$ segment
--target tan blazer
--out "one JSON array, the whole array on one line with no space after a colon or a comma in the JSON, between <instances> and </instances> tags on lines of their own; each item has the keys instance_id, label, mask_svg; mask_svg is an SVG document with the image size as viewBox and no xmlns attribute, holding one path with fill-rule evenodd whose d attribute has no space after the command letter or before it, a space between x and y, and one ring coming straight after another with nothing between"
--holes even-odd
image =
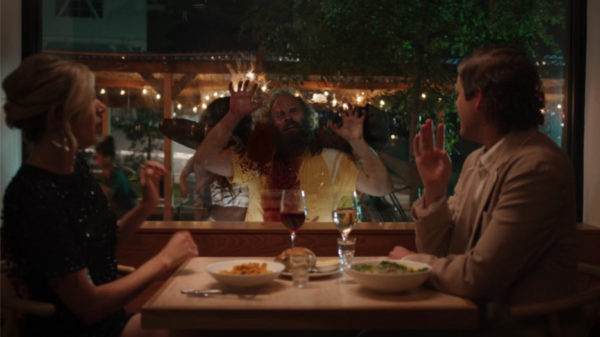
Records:
<instances>
[{"instance_id":1,"label":"tan blazer","mask_svg":"<svg viewBox=\"0 0 600 337\"><path fill-rule=\"evenodd\" d=\"M574 292L576 267L576 223L573 174L570 162L565 154L548 137L536 130L524 132L514 132L506 135L488 166L489 175L484 184L478 201L471 200L473 193L472 178L477 172L477 166L484 149L477 149L467 158L456 186L454 196L435 210L426 210L431 213L419 218L416 213L423 214L421 199L414 203L412 213L416 223L416 243L418 254L406 258L427 263L434 267L429 283L439 290L485 302L494 302L500 305L530 303L561 297Z\"/></svg>"}]
</instances>

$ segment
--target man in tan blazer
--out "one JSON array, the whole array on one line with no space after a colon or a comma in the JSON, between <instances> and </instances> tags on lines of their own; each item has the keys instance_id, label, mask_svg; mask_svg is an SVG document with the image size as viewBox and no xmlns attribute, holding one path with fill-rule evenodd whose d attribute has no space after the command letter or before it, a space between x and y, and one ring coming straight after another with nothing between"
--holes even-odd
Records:
<instances>
[{"instance_id":1,"label":"man in tan blazer","mask_svg":"<svg viewBox=\"0 0 600 337\"><path fill-rule=\"evenodd\" d=\"M573 172L568 158L554 142L536 129L543 121L542 109L544 101L540 78L535 67L524 54L513 49L504 48L478 51L459 65L456 86L458 97L456 103L461 122L460 133L462 137L479 143L484 146L470 154L463 167L453 196L446 200L446 189L451 170L451 163L443 147L443 124L438 125L435 145L431 119L422 125L420 134L415 137L416 164L424 185L424 195L412 206L412 215L416 224L416 253L399 246L395 247L389 256L428 263L433 269L429 282L431 286L442 291L473 299L499 310L497 314L510 305L543 301L568 295L574 292L576 267L576 226Z\"/></svg>"}]
</instances>

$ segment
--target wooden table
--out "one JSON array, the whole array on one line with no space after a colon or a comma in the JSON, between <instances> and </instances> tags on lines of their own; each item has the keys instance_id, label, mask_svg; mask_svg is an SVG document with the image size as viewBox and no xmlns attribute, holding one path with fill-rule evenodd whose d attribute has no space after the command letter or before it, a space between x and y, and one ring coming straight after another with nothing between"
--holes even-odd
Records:
<instances>
[{"instance_id":1,"label":"wooden table","mask_svg":"<svg viewBox=\"0 0 600 337\"><path fill-rule=\"evenodd\" d=\"M377 329L476 329L478 324L478 308L474 303L466 299L442 293L426 288L419 288L406 293L388 294L372 292L356 284L340 284L337 278L311 279L308 287L303 289L294 288L290 279L280 278L255 291L256 296L249 296L232 293L208 297L189 297L180 293L180 289L209 289L222 287L203 269L207 264L232 258L198 257L190 260L180 268L142 308L142 327L148 328L223 330L334 330ZM358 256L355 260L373 259Z\"/></svg>"}]
</instances>

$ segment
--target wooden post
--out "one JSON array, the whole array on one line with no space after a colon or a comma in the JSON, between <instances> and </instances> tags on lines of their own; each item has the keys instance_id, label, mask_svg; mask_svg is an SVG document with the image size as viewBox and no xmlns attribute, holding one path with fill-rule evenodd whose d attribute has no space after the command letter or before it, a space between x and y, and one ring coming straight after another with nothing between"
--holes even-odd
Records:
<instances>
[{"instance_id":1,"label":"wooden post","mask_svg":"<svg viewBox=\"0 0 600 337\"><path fill-rule=\"evenodd\" d=\"M172 220L173 218L172 203L172 150L171 141L168 137L163 137L164 141L164 164L166 171L164 178L164 210L163 217L165 221ZM163 88L163 118L172 118L172 90L173 78L172 73L164 73Z\"/></svg>"},{"instance_id":2,"label":"wooden post","mask_svg":"<svg viewBox=\"0 0 600 337\"><path fill-rule=\"evenodd\" d=\"M110 120L110 113L111 109L108 105L108 101L106 97L102 97L100 100L107 106L106 111L103 113L102 118L102 139L104 139L111 133Z\"/></svg>"}]
</instances>

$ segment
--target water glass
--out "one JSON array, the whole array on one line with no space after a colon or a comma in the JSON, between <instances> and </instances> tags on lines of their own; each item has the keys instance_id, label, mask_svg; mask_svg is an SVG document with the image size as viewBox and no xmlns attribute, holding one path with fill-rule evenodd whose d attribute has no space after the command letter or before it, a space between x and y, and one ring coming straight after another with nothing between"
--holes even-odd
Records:
<instances>
[{"instance_id":1,"label":"water glass","mask_svg":"<svg viewBox=\"0 0 600 337\"><path fill-rule=\"evenodd\" d=\"M338 250L338 254L340 258L340 271L344 272L350 269L353 259L355 253L356 241L356 237L349 237L345 239L341 238L337 238Z\"/></svg>"},{"instance_id":2,"label":"water glass","mask_svg":"<svg viewBox=\"0 0 600 337\"><path fill-rule=\"evenodd\" d=\"M300 288L304 288L308 286L309 278L309 274L311 263L311 255L304 253L293 254L293 252L290 256L290 267L294 286Z\"/></svg>"}]
</instances>

